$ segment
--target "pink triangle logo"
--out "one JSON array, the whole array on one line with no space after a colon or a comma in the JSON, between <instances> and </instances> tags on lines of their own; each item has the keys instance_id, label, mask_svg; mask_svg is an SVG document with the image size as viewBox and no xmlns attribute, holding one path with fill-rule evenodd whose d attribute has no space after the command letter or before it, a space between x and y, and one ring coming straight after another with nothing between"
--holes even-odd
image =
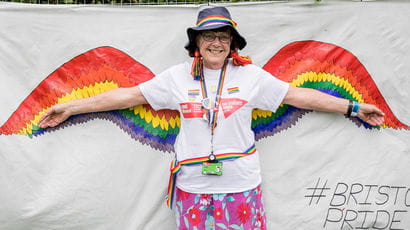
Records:
<instances>
[{"instance_id":1,"label":"pink triangle logo","mask_svg":"<svg viewBox=\"0 0 410 230\"><path fill-rule=\"evenodd\" d=\"M246 104L247 104L247 101L237 98L221 98L221 105L223 113L225 118L227 118L231 115L236 111Z\"/></svg>"}]
</instances>

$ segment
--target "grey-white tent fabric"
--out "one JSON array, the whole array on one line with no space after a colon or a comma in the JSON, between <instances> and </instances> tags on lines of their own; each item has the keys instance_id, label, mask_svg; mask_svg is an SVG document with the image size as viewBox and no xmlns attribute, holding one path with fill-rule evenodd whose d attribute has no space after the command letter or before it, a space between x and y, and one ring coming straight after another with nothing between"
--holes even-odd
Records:
<instances>
[{"instance_id":1,"label":"grey-white tent fabric","mask_svg":"<svg viewBox=\"0 0 410 230\"><path fill-rule=\"evenodd\" d=\"M86 123L66 128L31 139L20 135L0 136L0 229L14 230L79 229L163 230L176 229L173 214L166 206L164 200L168 179L169 165L174 155L157 151L136 141L112 123L104 120L93 120ZM276 135L260 140L256 144L261 156L264 199L269 229L302 230L332 229L410 229L410 136L408 131L390 129L370 130L358 127L341 115L313 112L303 117L292 127ZM194 26L198 10L206 6L134 7L100 6L39 5L0 3L0 124L4 123L36 86L58 67L80 54L100 46L111 46L126 53L156 74L175 64L189 59L183 47L187 41L186 28ZM410 2L399 1L352 2L348 1L293 1L274 3L227 5L238 25L238 31L247 38L248 45L240 54L252 56L255 64L262 66L281 48L294 41L313 40L335 44L349 51L357 57L369 72L393 112L404 124L410 124L409 84L410 62Z\"/></svg>"}]
</instances>

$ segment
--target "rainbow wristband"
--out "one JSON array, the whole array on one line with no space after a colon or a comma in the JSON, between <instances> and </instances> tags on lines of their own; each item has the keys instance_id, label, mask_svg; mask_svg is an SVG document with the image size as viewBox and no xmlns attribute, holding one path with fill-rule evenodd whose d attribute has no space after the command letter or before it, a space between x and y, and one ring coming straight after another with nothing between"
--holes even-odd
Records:
<instances>
[{"instance_id":1,"label":"rainbow wristband","mask_svg":"<svg viewBox=\"0 0 410 230\"><path fill-rule=\"evenodd\" d=\"M353 117L356 117L358 114L360 107L360 103L359 103L355 101L353 101L353 105L352 110L350 115Z\"/></svg>"}]
</instances>

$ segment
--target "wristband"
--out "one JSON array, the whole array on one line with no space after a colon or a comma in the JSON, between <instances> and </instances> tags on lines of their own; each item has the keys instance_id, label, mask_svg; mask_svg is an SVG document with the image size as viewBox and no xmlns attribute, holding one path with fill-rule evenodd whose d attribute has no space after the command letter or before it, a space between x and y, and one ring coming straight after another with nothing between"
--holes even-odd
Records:
<instances>
[{"instance_id":1,"label":"wristband","mask_svg":"<svg viewBox=\"0 0 410 230\"><path fill-rule=\"evenodd\" d=\"M358 114L360 107L360 103L359 103L355 101L353 101L353 106L351 114L352 117L356 117Z\"/></svg>"},{"instance_id":2,"label":"wristband","mask_svg":"<svg viewBox=\"0 0 410 230\"><path fill-rule=\"evenodd\" d=\"M349 118L350 117L352 112L353 106L353 102L354 101L350 100L349 101L348 109L346 114Z\"/></svg>"}]
</instances>

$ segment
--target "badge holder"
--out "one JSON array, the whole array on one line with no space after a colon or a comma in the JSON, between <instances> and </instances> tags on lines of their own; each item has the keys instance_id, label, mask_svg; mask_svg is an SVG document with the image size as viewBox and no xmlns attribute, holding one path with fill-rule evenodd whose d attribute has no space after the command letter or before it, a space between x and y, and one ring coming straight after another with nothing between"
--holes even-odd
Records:
<instances>
[{"instance_id":1,"label":"badge holder","mask_svg":"<svg viewBox=\"0 0 410 230\"><path fill-rule=\"evenodd\" d=\"M209 156L209 160L205 162L202 163L202 174L205 175L218 175L218 176L222 175L222 162L220 162L218 161L213 153L212 152Z\"/></svg>"}]
</instances>

